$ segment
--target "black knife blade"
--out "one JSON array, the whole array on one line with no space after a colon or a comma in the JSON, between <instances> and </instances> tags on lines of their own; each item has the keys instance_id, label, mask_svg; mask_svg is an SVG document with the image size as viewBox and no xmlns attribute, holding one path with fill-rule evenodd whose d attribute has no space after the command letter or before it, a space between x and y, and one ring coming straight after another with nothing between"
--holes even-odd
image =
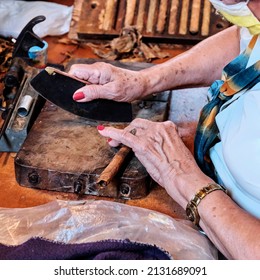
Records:
<instances>
[{"instance_id":1,"label":"black knife blade","mask_svg":"<svg viewBox=\"0 0 260 280\"><path fill-rule=\"evenodd\" d=\"M75 102L72 97L74 92L78 89L86 85L87 81L80 80L68 75L67 73L52 67L47 67L43 70L32 79L30 83L33 88L43 97L57 106L78 116L91 120L114 122L131 122L133 117L132 114L132 108L131 103L121 102L117 102L112 100L102 99L98 99L88 102Z\"/></svg>"}]
</instances>

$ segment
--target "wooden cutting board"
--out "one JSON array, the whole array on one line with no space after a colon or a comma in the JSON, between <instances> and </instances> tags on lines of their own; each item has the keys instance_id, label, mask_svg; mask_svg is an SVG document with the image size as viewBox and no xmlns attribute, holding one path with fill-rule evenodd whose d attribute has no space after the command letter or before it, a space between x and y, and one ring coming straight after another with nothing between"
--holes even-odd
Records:
<instances>
[{"instance_id":1,"label":"wooden cutting board","mask_svg":"<svg viewBox=\"0 0 260 280\"><path fill-rule=\"evenodd\" d=\"M99 135L96 126L102 122L88 120L72 114L48 102L47 102L39 115L23 145L15 158L15 172L17 182L22 186L53 191L70 192L118 198L132 199L146 196L149 192L151 180L145 169L134 155L130 154L125 163L117 175L106 188L95 183L101 173L110 162L118 150L110 147L104 138ZM171 93L170 91L160 93L157 97L152 97L147 100L135 102L134 108L134 116L149 119L155 121L164 121L167 117L169 100ZM112 62L113 64L137 71L150 65L146 63L126 63ZM92 63L98 61L93 59L78 59L71 63ZM118 127L125 127L127 123L101 123L104 125L112 125Z\"/></svg>"}]
</instances>

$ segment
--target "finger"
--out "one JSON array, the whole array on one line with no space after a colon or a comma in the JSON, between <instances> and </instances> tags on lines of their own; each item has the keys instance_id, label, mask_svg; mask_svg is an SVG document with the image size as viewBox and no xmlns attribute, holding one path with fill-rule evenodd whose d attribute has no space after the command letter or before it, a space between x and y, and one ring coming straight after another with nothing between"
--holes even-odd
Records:
<instances>
[{"instance_id":1,"label":"finger","mask_svg":"<svg viewBox=\"0 0 260 280\"><path fill-rule=\"evenodd\" d=\"M116 147L120 145L121 143L111 138L108 138L107 140L108 144L112 147Z\"/></svg>"},{"instance_id":2,"label":"finger","mask_svg":"<svg viewBox=\"0 0 260 280\"><path fill-rule=\"evenodd\" d=\"M105 84L110 81L111 77L111 68L112 66L106 63L100 62L99 63L87 64L76 64L72 65L69 71L69 74L73 75L80 79L82 79L88 81L93 84Z\"/></svg>"},{"instance_id":3,"label":"finger","mask_svg":"<svg viewBox=\"0 0 260 280\"><path fill-rule=\"evenodd\" d=\"M88 80L90 75L91 71L88 71L88 65L82 64L73 64L70 68L68 72L68 74L75 76L78 78L86 80Z\"/></svg>"},{"instance_id":4,"label":"finger","mask_svg":"<svg viewBox=\"0 0 260 280\"><path fill-rule=\"evenodd\" d=\"M101 127L101 130L99 126L98 131L102 136L113 139L108 143L112 146L113 145L119 146L117 145L121 143L131 148L133 148L134 145L137 140L137 138L133 134L129 132L129 128L127 131L127 128L123 129L119 129L112 127Z\"/></svg>"},{"instance_id":5,"label":"finger","mask_svg":"<svg viewBox=\"0 0 260 280\"><path fill-rule=\"evenodd\" d=\"M147 129L148 129L149 126L152 125L153 122L146 119L137 118L135 119L131 122L131 126L137 128L144 129L142 130Z\"/></svg>"}]
</instances>

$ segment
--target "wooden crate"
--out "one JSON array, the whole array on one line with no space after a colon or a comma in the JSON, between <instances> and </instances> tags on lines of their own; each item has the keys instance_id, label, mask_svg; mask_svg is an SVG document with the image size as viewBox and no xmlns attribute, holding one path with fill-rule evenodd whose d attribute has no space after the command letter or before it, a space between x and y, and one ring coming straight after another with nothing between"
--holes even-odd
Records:
<instances>
[{"instance_id":1,"label":"wooden crate","mask_svg":"<svg viewBox=\"0 0 260 280\"><path fill-rule=\"evenodd\" d=\"M195 43L228 27L228 22L224 21L215 11L208 0L113 0L76 0L74 6L73 17L69 37L73 39L86 40L95 40L93 39L109 40L119 35L123 27L132 26L136 26L141 33L144 41L153 41L162 43L166 42L181 43Z\"/></svg>"}]
</instances>

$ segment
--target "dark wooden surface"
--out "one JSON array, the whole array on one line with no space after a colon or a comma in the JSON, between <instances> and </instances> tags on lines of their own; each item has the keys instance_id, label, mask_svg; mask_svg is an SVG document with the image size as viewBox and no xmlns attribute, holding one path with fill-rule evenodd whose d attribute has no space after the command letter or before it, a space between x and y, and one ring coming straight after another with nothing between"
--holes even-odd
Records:
<instances>
[{"instance_id":1,"label":"dark wooden surface","mask_svg":"<svg viewBox=\"0 0 260 280\"><path fill-rule=\"evenodd\" d=\"M0 153L0 207L17 208L30 207L43 204L57 199L66 200L98 199L111 200L110 198L100 198L93 196L81 196L71 193L51 191L23 187L18 184L15 178L14 162L15 154L11 153ZM141 199L130 200L112 199L112 200L131 205L147 208L164 213L176 218L185 218L184 210L170 197L162 187L154 185L150 193L145 197ZM85 45L77 45L72 42L64 44L64 40L68 40L68 33L67 35L56 37L49 37L45 38L49 45L48 54L48 61L51 63L67 63L70 59L77 58L97 58L95 54ZM166 49L170 54L170 58L179 54L186 48L185 46L181 47L170 46ZM48 1L68 5L72 5L74 1ZM153 62L156 63L161 63L166 59L159 59ZM181 112L175 111L177 115L183 113ZM189 123L187 121L187 127L189 127ZM192 124L192 129L194 129L193 122ZM187 135L190 133L188 128Z\"/></svg>"}]
</instances>

